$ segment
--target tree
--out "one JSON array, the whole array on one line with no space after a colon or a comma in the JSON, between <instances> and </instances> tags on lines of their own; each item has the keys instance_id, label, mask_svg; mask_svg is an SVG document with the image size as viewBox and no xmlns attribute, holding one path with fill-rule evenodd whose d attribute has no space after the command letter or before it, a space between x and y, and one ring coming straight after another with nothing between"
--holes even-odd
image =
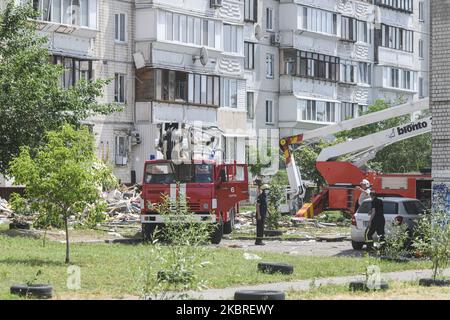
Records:
<instances>
[{"instance_id":1,"label":"tree","mask_svg":"<svg viewBox=\"0 0 450 320\"><path fill-rule=\"evenodd\" d=\"M94 137L85 127L77 130L73 127L66 124L57 131L49 131L45 137L45 143L36 150L34 158L30 155L30 148L25 146L21 147L19 155L10 164L10 171L16 184L26 185L25 197L30 204L31 209L43 216L62 220L65 228L66 240L66 263L70 263L70 256L68 223L71 216L79 217L91 207L102 203L100 192L103 188L112 188L118 183L112 173L111 169L97 159L95 154Z\"/></svg>"},{"instance_id":2,"label":"tree","mask_svg":"<svg viewBox=\"0 0 450 320\"><path fill-rule=\"evenodd\" d=\"M323 149L332 145L339 143L343 141L342 139L338 139L332 142L325 141L322 138L319 142L308 145L304 144L298 149L293 152L295 160L300 169L303 179L312 181L316 184L318 193L320 191L321 187L325 185L326 183L325 179L321 175L316 166L317 158L322 150Z\"/></svg>"},{"instance_id":3,"label":"tree","mask_svg":"<svg viewBox=\"0 0 450 320\"><path fill-rule=\"evenodd\" d=\"M431 167L431 132L401 141L386 147L377 153L376 157L367 164L370 168L385 172L409 172L418 171L421 169ZM361 127L338 133L336 137L346 140L350 139L354 139L404 124L410 122L410 117L407 115L386 120ZM368 109L366 114L383 110L390 107L390 104L383 100L376 100Z\"/></svg>"},{"instance_id":4,"label":"tree","mask_svg":"<svg viewBox=\"0 0 450 320\"><path fill-rule=\"evenodd\" d=\"M38 13L34 11L31 5L19 6L10 1L3 12L0 12L0 138L0 173L7 174L7 167L9 163L19 152L21 146L30 146L29 153L34 154L33 150L41 144L46 131L56 129L65 123L77 125L83 120L95 114L107 114L121 109L115 104L98 104L95 99L102 95L103 88L110 80L80 81L74 86L68 89L61 88L61 77L64 71L63 67L50 63L50 53L46 47L47 39L37 35L36 30L37 24L31 18L36 18Z\"/></svg>"}]
</instances>

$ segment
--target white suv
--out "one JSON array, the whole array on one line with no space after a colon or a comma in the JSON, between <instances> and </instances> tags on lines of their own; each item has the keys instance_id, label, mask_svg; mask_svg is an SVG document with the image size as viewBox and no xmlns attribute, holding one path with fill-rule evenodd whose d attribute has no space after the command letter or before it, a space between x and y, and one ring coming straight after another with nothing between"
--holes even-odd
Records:
<instances>
[{"instance_id":1,"label":"white suv","mask_svg":"<svg viewBox=\"0 0 450 320\"><path fill-rule=\"evenodd\" d=\"M385 232L388 233L390 224L407 224L409 229L411 231L414 225L414 220L418 219L419 215L427 212L425 207L418 199L402 198L380 198L383 202L383 210L386 223L385 228ZM367 199L362 204L352 218L351 234L352 246L355 250L361 250L365 243L365 232L369 223L369 213L371 210L371 199Z\"/></svg>"}]
</instances>

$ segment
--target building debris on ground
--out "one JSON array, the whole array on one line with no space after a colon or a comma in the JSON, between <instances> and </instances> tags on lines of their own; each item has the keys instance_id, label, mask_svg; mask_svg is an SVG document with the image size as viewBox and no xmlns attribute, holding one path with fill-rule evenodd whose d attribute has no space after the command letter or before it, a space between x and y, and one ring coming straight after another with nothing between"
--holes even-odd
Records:
<instances>
[{"instance_id":1,"label":"building debris on ground","mask_svg":"<svg viewBox=\"0 0 450 320\"><path fill-rule=\"evenodd\" d=\"M121 188L108 192L104 192L102 196L108 205L108 209L106 213L107 217L107 222L116 223L123 223L140 222L140 204L141 200L140 193L135 186L128 187L122 186Z\"/></svg>"}]
</instances>

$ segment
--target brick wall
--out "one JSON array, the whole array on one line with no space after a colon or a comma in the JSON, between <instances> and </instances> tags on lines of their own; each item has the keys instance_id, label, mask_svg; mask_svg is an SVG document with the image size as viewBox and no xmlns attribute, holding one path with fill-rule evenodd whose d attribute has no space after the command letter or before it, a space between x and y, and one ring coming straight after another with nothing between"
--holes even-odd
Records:
<instances>
[{"instance_id":1,"label":"brick wall","mask_svg":"<svg viewBox=\"0 0 450 320\"><path fill-rule=\"evenodd\" d=\"M433 122L433 176L436 181L445 182L450 182L450 54L450 18L450 0L431 0L431 34L432 38L431 45L431 69L430 76L431 86L430 94Z\"/></svg>"},{"instance_id":2,"label":"brick wall","mask_svg":"<svg viewBox=\"0 0 450 320\"><path fill-rule=\"evenodd\" d=\"M433 127L432 131L433 147L432 157L433 165L433 176L434 180L433 189L433 207L436 209L445 209L449 210L450 180L450 53L450 0L431 0L431 45L430 92L431 109L433 118Z\"/></svg>"}]
</instances>

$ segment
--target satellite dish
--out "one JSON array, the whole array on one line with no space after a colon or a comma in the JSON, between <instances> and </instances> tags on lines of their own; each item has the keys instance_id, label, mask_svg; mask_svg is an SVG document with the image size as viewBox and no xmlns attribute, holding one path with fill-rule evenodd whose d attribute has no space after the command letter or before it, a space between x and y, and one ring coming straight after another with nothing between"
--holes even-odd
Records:
<instances>
[{"instance_id":1,"label":"satellite dish","mask_svg":"<svg viewBox=\"0 0 450 320\"><path fill-rule=\"evenodd\" d=\"M255 27L254 33L255 31L255 37L258 41L262 39L263 35L263 31L260 25L258 23Z\"/></svg>"},{"instance_id":2,"label":"satellite dish","mask_svg":"<svg viewBox=\"0 0 450 320\"><path fill-rule=\"evenodd\" d=\"M207 66L206 65L208 62L209 61L209 57L207 49L204 47L202 47L200 53L200 61L203 66Z\"/></svg>"}]
</instances>

